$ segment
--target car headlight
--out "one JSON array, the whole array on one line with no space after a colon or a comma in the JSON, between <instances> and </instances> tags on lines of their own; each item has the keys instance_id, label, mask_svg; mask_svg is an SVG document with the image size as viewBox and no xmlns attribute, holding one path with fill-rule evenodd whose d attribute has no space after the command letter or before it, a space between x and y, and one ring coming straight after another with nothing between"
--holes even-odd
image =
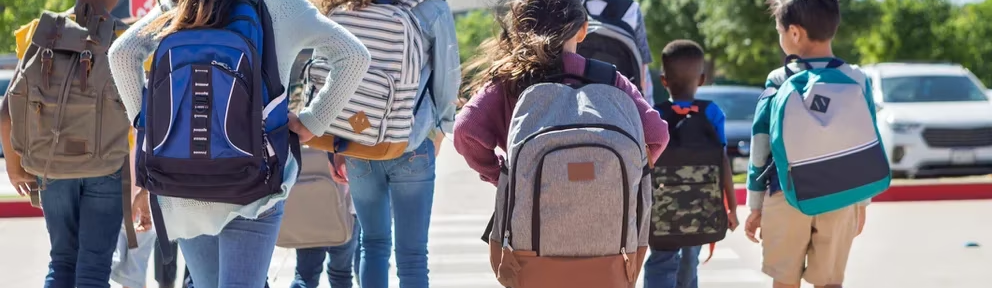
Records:
<instances>
[{"instance_id":1,"label":"car headlight","mask_svg":"<svg viewBox=\"0 0 992 288\"><path fill-rule=\"evenodd\" d=\"M918 123L911 122L899 121L889 118L887 121L890 129L895 133L909 133L914 131L922 127L922 124Z\"/></svg>"},{"instance_id":2,"label":"car headlight","mask_svg":"<svg viewBox=\"0 0 992 288\"><path fill-rule=\"evenodd\" d=\"M739 141L738 144L738 150L740 154L745 156L749 155L750 149L750 145L748 141Z\"/></svg>"},{"instance_id":3,"label":"car headlight","mask_svg":"<svg viewBox=\"0 0 992 288\"><path fill-rule=\"evenodd\" d=\"M898 122L896 123L890 123L889 126L893 132L898 133L909 133L914 131L920 128L922 125L918 123L912 123Z\"/></svg>"}]
</instances>

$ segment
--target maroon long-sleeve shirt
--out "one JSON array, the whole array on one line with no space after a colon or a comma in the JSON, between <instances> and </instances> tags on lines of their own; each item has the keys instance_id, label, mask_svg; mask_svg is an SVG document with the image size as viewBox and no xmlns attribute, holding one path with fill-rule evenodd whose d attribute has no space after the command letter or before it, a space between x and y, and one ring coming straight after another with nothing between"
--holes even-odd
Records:
<instances>
[{"instance_id":1,"label":"maroon long-sleeve shirt","mask_svg":"<svg viewBox=\"0 0 992 288\"><path fill-rule=\"evenodd\" d=\"M454 129L454 144L456 149L466 160L469 166L480 174L482 180L496 185L499 175L499 159L495 151L497 147L506 152L508 130L512 114L516 103L517 95L505 95L499 85L490 85L476 93L456 117ZM645 139L649 149L649 161L655 162L669 142L668 125L660 116L643 98L637 88L618 72L615 85L629 95L635 103L643 124ZM577 54L565 52L562 57L565 73L576 75L583 75L585 70L585 58Z\"/></svg>"}]
</instances>

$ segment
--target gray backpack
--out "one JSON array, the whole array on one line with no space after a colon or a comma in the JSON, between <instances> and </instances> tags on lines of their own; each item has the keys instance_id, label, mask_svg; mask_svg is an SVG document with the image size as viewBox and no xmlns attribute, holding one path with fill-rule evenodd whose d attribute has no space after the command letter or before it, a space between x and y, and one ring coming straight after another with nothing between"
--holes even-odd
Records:
<instances>
[{"instance_id":1,"label":"gray backpack","mask_svg":"<svg viewBox=\"0 0 992 288\"><path fill-rule=\"evenodd\" d=\"M11 140L13 148L22 158L21 165L28 172L46 179L67 179L106 176L121 169L129 153L127 139L130 125L110 72L107 51L122 24L109 16L105 11L85 4L82 15L78 8L75 22L64 13L44 12L31 39L31 43L17 69L17 74L7 94L12 125Z\"/></svg>"},{"instance_id":2,"label":"gray backpack","mask_svg":"<svg viewBox=\"0 0 992 288\"><path fill-rule=\"evenodd\" d=\"M303 146L301 152L302 170L286 201L284 214L276 245L285 248L306 248L339 246L345 244L352 238L355 218L350 212L353 204L349 193L343 191L347 186L335 183L332 179L327 152ZM309 62L312 49L307 49L299 54L293 66L288 88L289 98L289 110L298 114L310 100L302 91L300 86L304 64Z\"/></svg>"},{"instance_id":3,"label":"gray backpack","mask_svg":"<svg viewBox=\"0 0 992 288\"><path fill-rule=\"evenodd\" d=\"M351 212L351 195L342 190L347 187L336 183L331 178L328 156L327 152L311 148L303 147L301 151L302 157L302 170L285 204L285 210L276 245L285 248L306 248L339 246L347 243L352 237L355 219Z\"/></svg>"},{"instance_id":4,"label":"gray backpack","mask_svg":"<svg viewBox=\"0 0 992 288\"><path fill-rule=\"evenodd\" d=\"M650 180L646 173L647 155L642 124L635 105L628 94L615 87L616 67L605 62L587 59L585 76L564 75L547 79L573 78L586 84L573 86L557 83L540 83L527 88L519 97L513 114L508 137L508 156L497 195L494 229L490 235L491 259L501 285L516 288L545 287L634 287L647 244L647 223L650 204Z\"/></svg>"}]
</instances>

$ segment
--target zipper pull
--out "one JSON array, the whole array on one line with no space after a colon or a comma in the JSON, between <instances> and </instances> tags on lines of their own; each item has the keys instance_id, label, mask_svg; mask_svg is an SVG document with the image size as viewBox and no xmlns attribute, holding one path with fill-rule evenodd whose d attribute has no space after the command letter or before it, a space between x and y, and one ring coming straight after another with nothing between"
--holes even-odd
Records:
<instances>
[{"instance_id":1,"label":"zipper pull","mask_svg":"<svg viewBox=\"0 0 992 288\"><path fill-rule=\"evenodd\" d=\"M623 258L625 263L629 262L629 259L627 255L625 247L622 247L620 250L620 252Z\"/></svg>"},{"instance_id":2,"label":"zipper pull","mask_svg":"<svg viewBox=\"0 0 992 288\"><path fill-rule=\"evenodd\" d=\"M228 65L224 63L216 61L217 60L212 60L210 64L221 68L241 78L244 78L242 74L238 72L233 69Z\"/></svg>"}]
</instances>

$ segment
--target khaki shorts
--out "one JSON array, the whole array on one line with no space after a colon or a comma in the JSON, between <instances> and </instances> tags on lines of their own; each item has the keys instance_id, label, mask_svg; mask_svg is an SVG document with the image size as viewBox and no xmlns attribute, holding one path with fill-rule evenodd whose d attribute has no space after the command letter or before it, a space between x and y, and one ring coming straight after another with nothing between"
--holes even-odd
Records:
<instances>
[{"instance_id":1,"label":"khaki shorts","mask_svg":"<svg viewBox=\"0 0 992 288\"><path fill-rule=\"evenodd\" d=\"M857 233L857 208L853 206L815 216L805 215L789 204L780 191L771 196L765 197L762 210L761 227L763 254L763 272L778 282L785 284L799 284L801 279L818 286L838 284L842 284L845 270L853 240Z\"/></svg>"}]
</instances>

